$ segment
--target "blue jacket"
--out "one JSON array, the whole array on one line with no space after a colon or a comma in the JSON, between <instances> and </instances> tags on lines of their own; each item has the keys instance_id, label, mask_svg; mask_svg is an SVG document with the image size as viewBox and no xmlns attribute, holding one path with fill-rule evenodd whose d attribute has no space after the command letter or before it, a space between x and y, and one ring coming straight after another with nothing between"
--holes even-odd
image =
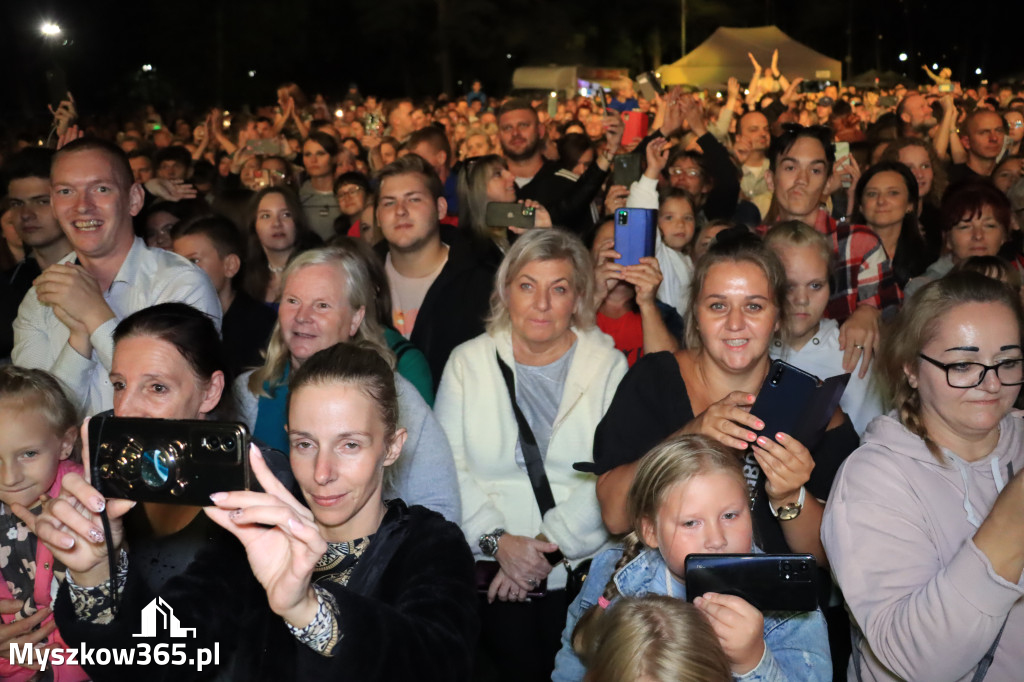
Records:
<instances>
[{"instance_id":1,"label":"blue jacket","mask_svg":"<svg viewBox=\"0 0 1024 682\"><path fill-rule=\"evenodd\" d=\"M796 613L773 612L764 618L765 653L757 667L743 676L734 675L734 679L746 682L784 682L788 681L827 682L832 681L832 668L825 621L820 611ZM552 678L553 682L580 682L586 671L572 649L571 636L578 620L601 596L623 551L621 546L604 551L595 557L590 571L581 591L569 608L567 623L562 635L562 646L556 657L556 665ZM671 580L662 556L657 550L649 549L642 552L619 571L615 578L620 594L629 597L638 597L650 594L665 595ZM676 581L673 596L679 596L680 586Z\"/></svg>"}]
</instances>

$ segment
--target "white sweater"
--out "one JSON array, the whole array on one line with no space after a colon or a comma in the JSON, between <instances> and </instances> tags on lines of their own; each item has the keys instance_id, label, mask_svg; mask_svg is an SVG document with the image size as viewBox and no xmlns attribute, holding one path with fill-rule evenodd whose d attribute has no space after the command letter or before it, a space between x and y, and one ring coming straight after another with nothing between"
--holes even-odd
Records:
<instances>
[{"instance_id":1,"label":"white sweater","mask_svg":"<svg viewBox=\"0 0 1024 682\"><path fill-rule=\"evenodd\" d=\"M495 349L510 368L515 366L509 331L493 337L485 333L455 348L446 366L435 401L435 413L452 446L462 499L462 528L472 549L478 553L478 538L483 534L500 527L513 534L533 537L542 531L571 561L587 557L599 551L610 539L602 520L595 490L596 476L573 470L573 462L592 461L594 430L606 411L628 366L623 354L614 348L612 339L596 328L586 331L574 329L578 342L568 374L547 450L545 468L556 504L542 520L526 470L516 463L515 450L519 434L511 402L495 356ZM564 572L550 576L549 587L556 589L564 578Z\"/></svg>"}]
</instances>

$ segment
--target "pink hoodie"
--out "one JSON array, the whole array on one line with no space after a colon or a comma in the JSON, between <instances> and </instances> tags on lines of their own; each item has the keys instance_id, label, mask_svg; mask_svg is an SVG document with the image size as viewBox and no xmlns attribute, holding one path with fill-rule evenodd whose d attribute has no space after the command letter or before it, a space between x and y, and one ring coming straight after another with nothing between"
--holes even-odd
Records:
<instances>
[{"instance_id":1,"label":"pink hoodie","mask_svg":"<svg viewBox=\"0 0 1024 682\"><path fill-rule=\"evenodd\" d=\"M972 537L989 512L1002 487L1024 466L1024 420L1009 415L1000 422L1000 438L994 452L979 461L967 462L947 451L948 462L941 466L923 443L891 415L875 418L865 433L862 446L849 457L840 470L829 497L822 525L822 538L836 580L841 587L854 623L854 651L849 670L849 680L969 680L1005 621L1006 625L986 679L992 682L1024 679L1024 579L1013 585L996 575L986 556L974 545Z\"/></svg>"},{"instance_id":2,"label":"pink hoodie","mask_svg":"<svg viewBox=\"0 0 1024 682\"><path fill-rule=\"evenodd\" d=\"M38 541L36 555L36 573L33 594L37 608L52 607L52 595L55 595L57 586L54 581L53 572L54 560L52 554L42 543ZM3 657L0 661L0 680L22 682L33 677L37 672L12 663ZM48 666L46 670L52 670L55 682L78 682L89 679L82 667L62 665L60 666ZM55 481L47 494L52 497L59 495L63 476L71 472L81 473L83 469L81 464L67 460L60 463ZM48 638L45 643L53 643L62 648L66 645L56 629ZM12 595L4 579L0 579L0 598L11 599ZM4 623L14 622L15 614L1 616ZM54 619L52 612L42 623L48 623Z\"/></svg>"}]
</instances>

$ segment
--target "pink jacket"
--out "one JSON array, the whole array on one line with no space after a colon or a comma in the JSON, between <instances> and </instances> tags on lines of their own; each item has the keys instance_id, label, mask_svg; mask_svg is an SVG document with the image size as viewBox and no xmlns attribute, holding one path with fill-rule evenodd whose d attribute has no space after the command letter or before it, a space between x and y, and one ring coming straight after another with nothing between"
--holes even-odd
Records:
<instances>
[{"instance_id":1,"label":"pink jacket","mask_svg":"<svg viewBox=\"0 0 1024 682\"><path fill-rule=\"evenodd\" d=\"M39 608L50 606L55 589L53 572L54 560L52 553L39 541L36 553L36 574L33 593L35 605ZM23 682L35 675L36 671L13 664L3 657L0 661L0 679L15 682ZM53 671L55 682L81 682L89 679L84 670L78 665L69 666L64 665L46 668ZM65 474L72 472L80 473L84 470L81 464L64 459L60 464L55 482L48 492L48 496L55 497L60 493L61 482ZM0 579L0 598L9 600L12 596L5 580ZM47 638L46 643L54 643L63 648L66 645L56 630ZM6 614L1 616L5 624L15 621L15 614ZM52 613L42 622L49 623L54 617Z\"/></svg>"},{"instance_id":2,"label":"pink jacket","mask_svg":"<svg viewBox=\"0 0 1024 682\"><path fill-rule=\"evenodd\" d=\"M1024 421L1011 415L1002 418L998 445L988 457L969 463L947 451L947 463L939 464L922 441L891 416L879 416L867 428L861 446L846 460L835 480L822 521L822 538L835 577L843 592L853 619L855 645L848 678L867 681L892 680L969 680L1005 622L1005 627L986 681L1020 680L1024 666L1024 579L1011 583L996 575L988 558L974 545L973 536L990 511L1002 487L1024 467Z\"/></svg>"}]
</instances>

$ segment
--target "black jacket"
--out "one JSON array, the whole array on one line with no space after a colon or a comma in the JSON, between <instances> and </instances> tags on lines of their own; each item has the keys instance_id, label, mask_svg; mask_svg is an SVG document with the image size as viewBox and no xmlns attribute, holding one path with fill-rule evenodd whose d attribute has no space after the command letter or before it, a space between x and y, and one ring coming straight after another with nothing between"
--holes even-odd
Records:
<instances>
[{"instance_id":1,"label":"black jacket","mask_svg":"<svg viewBox=\"0 0 1024 682\"><path fill-rule=\"evenodd\" d=\"M410 341L423 352L427 360L436 392L448 357L456 346L483 333L496 269L500 262L500 255L490 242L484 243L474 239L463 229L442 224L440 228L442 241L449 246L448 260L429 289L418 312ZM387 254L387 243L383 241L376 246L382 260Z\"/></svg>"},{"instance_id":2,"label":"black jacket","mask_svg":"<svg viewBox=\"0 0 1024 682\"><path fill-rule=\"evenodd\" d=\"M142 631L140 612L156 597L140 578L137 567L131 564L118 615L110 625L95 625L76 620L66 584L61 587L54 608L58 625L69 647L135 648L143 644L168 644L167 653L175 652L174 645L184 644L184 659L196 657L196 648L219 648L221 664L198 672L191 665L84 666L95 682L110 680L243 680L247 682L290 680L383 680L456 681L470 678L478 622L473 558L460 529L433 511L391 500L383 522L353 570L347 587L322 581L338 602L341 637L330 658L320 655L293 637L280 617L270 610L265 592L253 576L240 543L226 543L207 549L189 568L187 572L168 581L159 594L185 628L196 628L195 638L171 639L166 632L150 639L131 636Z\"/></svg>"},{"instance_id":3,"label":"black jacket","mask_svg":"<svg viewBox=\"0 0 1024 682\"><path fill-rule=\"evenodd\" d=\"M525 186L516 188L517 199L530 199L538 202L547 209L555 226L563 228L578 235L583 235L594 226L594 220L590 209L591 203L600 191L602 185L609 172L601 170L594 162L577 180L570 172L561 170L556 162L546 161L538 172Z\"/></svg>"}]
</instances>

